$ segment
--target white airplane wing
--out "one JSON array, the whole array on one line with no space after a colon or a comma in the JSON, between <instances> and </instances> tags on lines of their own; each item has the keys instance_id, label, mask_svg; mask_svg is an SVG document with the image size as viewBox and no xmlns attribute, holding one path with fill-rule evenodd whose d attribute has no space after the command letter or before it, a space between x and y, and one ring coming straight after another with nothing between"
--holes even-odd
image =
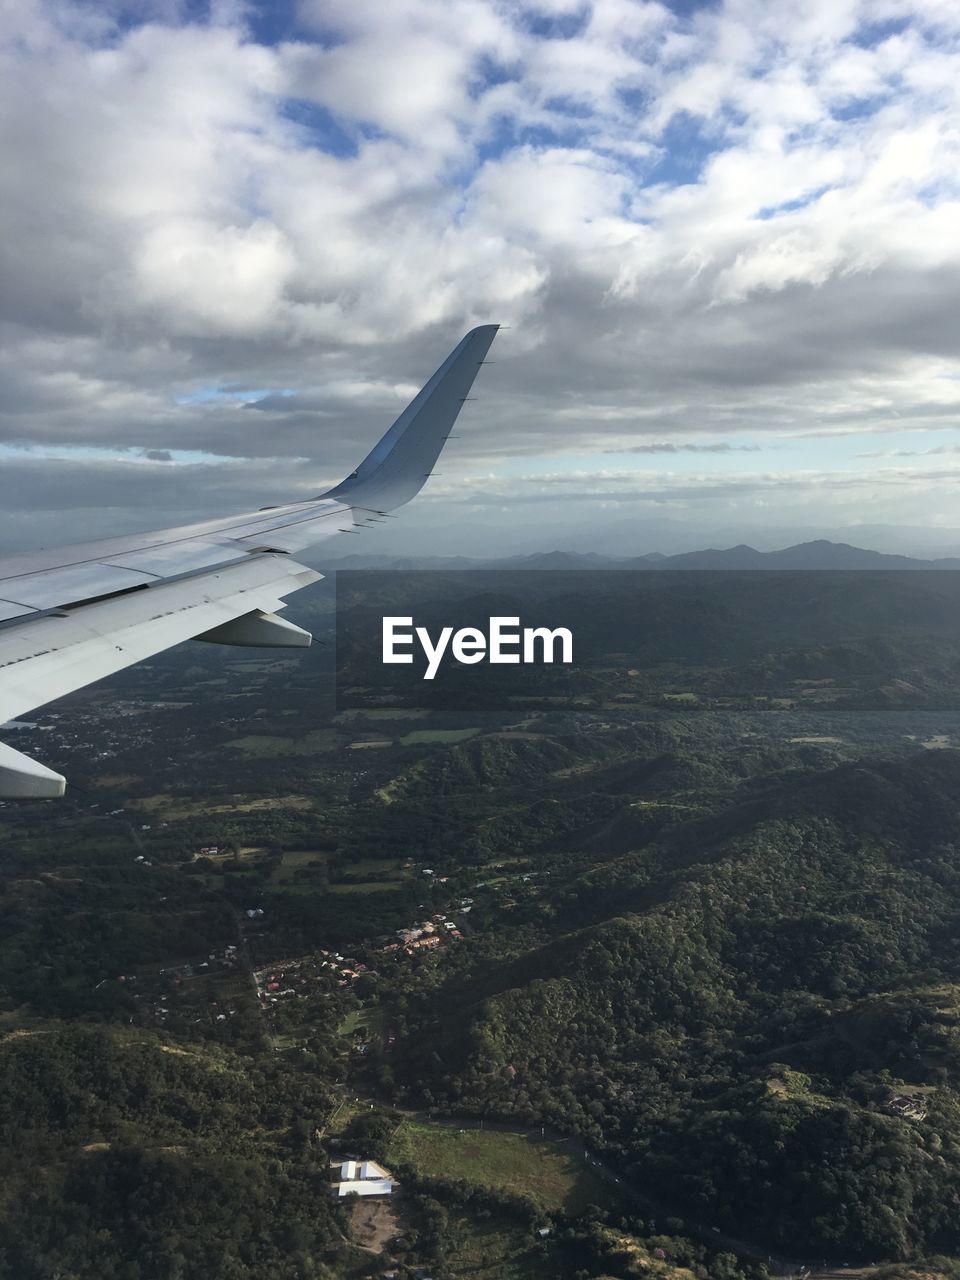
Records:
<instances>
[{"instance_id":1,"label":"white airplane wing","mask_svg":"<svg viewBox=\"0 0 960 1280\"><path fill-rule=\"evenodd\" d=\"M286 595L323 577L289 556L335 533L377 520L418 493L432 469L496 333L497 325L486 325L467 334L349 478L315 499L185 526L0 559L0 725L62 696L190 638L240 645L309 645L309 633L276 616ZM65 778L0 742L0 796L21 798L62 796Z\"/></svg>"}]
</instances>

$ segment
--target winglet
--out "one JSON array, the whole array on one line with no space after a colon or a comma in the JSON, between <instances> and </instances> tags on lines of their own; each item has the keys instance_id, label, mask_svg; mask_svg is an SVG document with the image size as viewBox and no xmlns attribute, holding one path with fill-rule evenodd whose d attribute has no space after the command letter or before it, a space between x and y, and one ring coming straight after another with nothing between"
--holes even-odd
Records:
<instances>
[{"instance_id":1,"label":"winglet","mask_svg":"<svg viewBox=\"0 0 960 1280\"><path fill-rule=\"evenodd\" d=\"M379 511L388 511L409 501L419 492L431 472L499 327L494 324L475 328L465 336L350 477L322 496L336 499L349 505Z\"/></svg>"},{"instance_id":2,"label":"winglet","mask_svg":"<svg viewBox=\"0 0 960 1280\"><path fill-rule=\"evenodd\" d=\"M0 744L0 794L5 798L22 798L26 799L57 798L64 794L66 778L5 744Z\"/></svg>"}]
</instances>

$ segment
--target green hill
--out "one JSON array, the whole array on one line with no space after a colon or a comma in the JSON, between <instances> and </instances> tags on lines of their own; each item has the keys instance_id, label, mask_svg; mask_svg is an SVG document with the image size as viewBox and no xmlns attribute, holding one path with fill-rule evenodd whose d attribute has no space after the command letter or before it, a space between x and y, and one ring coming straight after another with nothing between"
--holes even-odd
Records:
<instances>
[{"instance_id":1,"label":"green hill","mask_svg":"<svg viewBox=\"0 0 960 1280\"><path fill-rule=\"evenodd\" d=\"M454 1108L573 1130L626 1165L639 1190L700 1220L798 1252L897 1257L917 1248L955 1250L960 1244L960 1117L956 1081L955 989L960 980L960 755L934 751L899 762L849 764L776 781L745 801L668 829L644 848L584 872L554 892L553 937L499 964L489 956L430 996L411 1020L405 1079ZM906 1087L923 1090L926 1116L919 1121L897 1113L890 1100Z\"/></svg>"}]
</instances>

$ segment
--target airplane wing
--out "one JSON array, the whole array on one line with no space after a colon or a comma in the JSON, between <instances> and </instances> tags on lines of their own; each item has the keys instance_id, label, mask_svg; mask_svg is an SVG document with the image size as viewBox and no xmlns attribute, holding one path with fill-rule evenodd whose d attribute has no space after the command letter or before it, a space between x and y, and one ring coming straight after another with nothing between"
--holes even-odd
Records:
<instances>
[{"instance_id":1,"label":"airplane wing","mask_svg":"<svg viewBox=\"0 0 960 1280\"><path fill-rule=\"evenodd\" d=\"M323 577L289 555L336 533L375 522L416 495L429 475L499 327L487 324L466 335L349 478L315 499L170 529L0 558L0 725L189 638L228 644L308 646L310 634L277 616L285 596ZM14 798L54 797L64 794L64 777L0 742L0 796Z\"/></svg>"}]
</instances>

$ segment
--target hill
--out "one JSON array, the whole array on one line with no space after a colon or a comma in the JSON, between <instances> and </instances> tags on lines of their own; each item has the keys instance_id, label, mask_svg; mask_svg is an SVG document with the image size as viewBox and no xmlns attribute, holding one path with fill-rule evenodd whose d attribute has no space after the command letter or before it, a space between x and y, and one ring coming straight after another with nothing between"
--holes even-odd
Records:
<instances>
[{"instance_id":1,"label":"hill","mask_svg":"<svg viewBox=\"0 0 960 1280\"><path fill-rule=\"evenodd\" d=\"M896 763L848 764L776 782L748 800L662 832L640 849L574 877L550 896L551 938L500 963L486 959L436 992L412 1019L406 1044L408 1083L457 1109L557 1125L612 1153L649 1198L734 1233L768 1240L771 1247L869 1258L960 1247L960 1166L946 1153L960 1150L960 1104L950 1083L960 1067L960 966L954 941L960 920L960 755L944 751ZM923 1097L922 1121L897 1108L897 1095Z\"/></svg>"},{"instance_id":2,"label":"hill","mask_svg":"<svg viewBox=\"0 0 960 1280\"><path fill-rule=\"evenodd\" d=\"M317 1191L322 1173L305 1140L317 1118L329 1109L329 1095L320 1083L282 1069L271 1054L256 1060L217 1046L177 1046L150 1032L48 1025L32 1032L20 1031L0 1040L3 1190L0 1196L0 1275L16 1280L44 1280L51 1275L120 1278L179 1274L281 1280L301 1275L305 1257L328 1254L340 1238L331 1200ZM310 1273L320 1277L344 1274L321 1265Z\"/></svg>"}]
</instances>

